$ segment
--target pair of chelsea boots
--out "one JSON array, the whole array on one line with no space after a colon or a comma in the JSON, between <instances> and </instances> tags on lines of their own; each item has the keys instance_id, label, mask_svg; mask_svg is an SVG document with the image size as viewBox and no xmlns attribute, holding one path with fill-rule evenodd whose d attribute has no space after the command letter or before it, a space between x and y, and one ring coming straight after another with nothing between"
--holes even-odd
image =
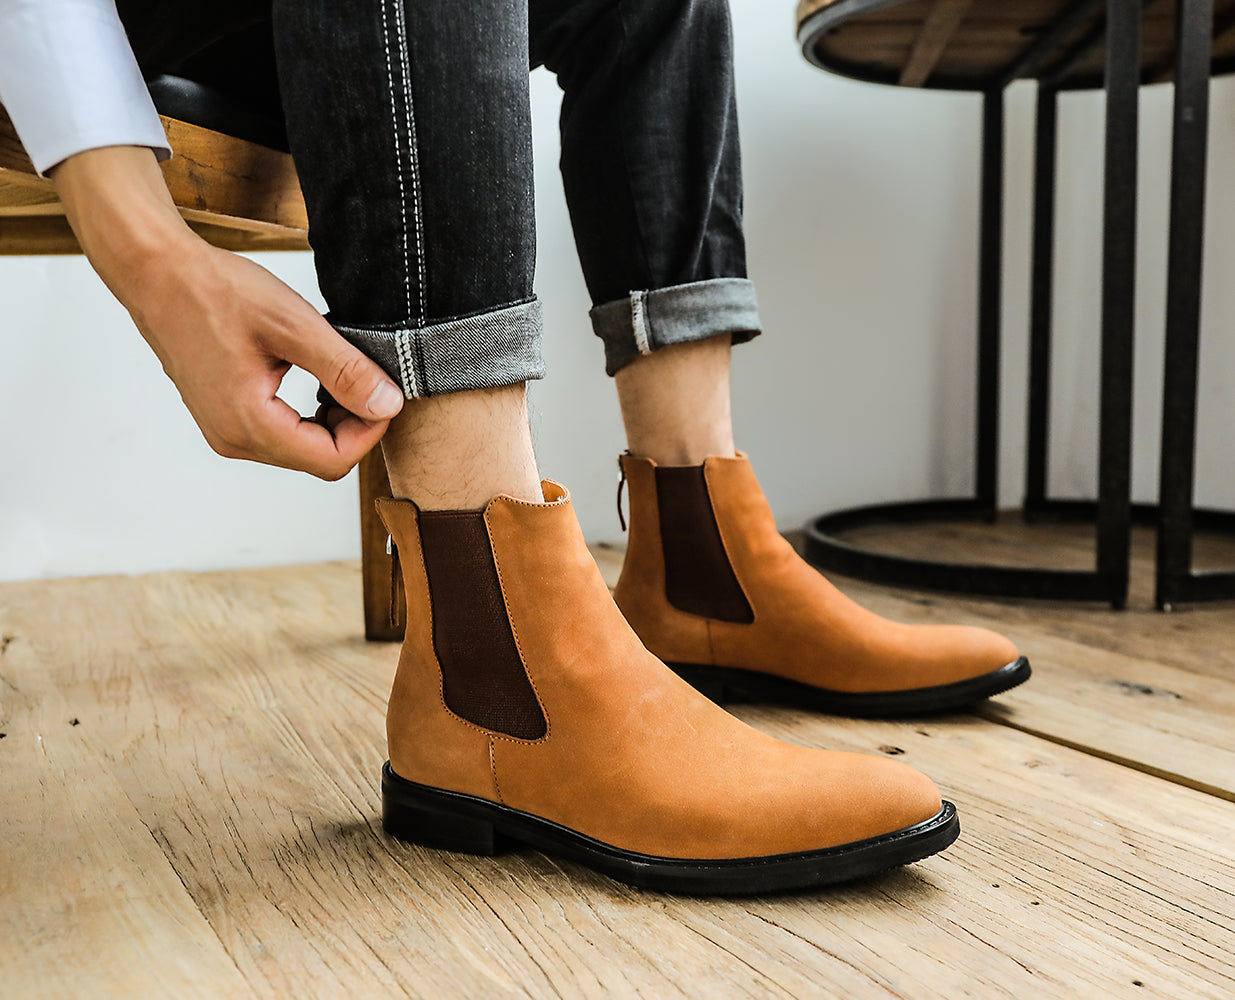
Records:
<instances>
[{"instance_id":1,"label":"pair of chelsea boots","mask_svg":"<svg viewBox=\"0 0 1235 1000\"><path fill-rule=\"evenodd\" d=\"M702 466L670 469L627 455L621 461L630 488L631 534L622 576L612 597L586 547L565 488L546 480L543 504L496 496L480 511L421 512L408 500L379 500L379 512L400 555L409 623L387 712L389 759L383 770L383 821L390 834L431 847L486 855L522 846L576 861L634 886L691 894L748 894L828 885L917 860L946 848L960 832L955 808L920 771L885 757L803 748L778 741L746 725L716 704L725 697L766 697L850 714L898 714L959 707L1025 680L1029 667L1006 639L980 629L896 625L864 611L840 595L781 538L746 458L712 458Z\"/></svg>"}]
</instances>

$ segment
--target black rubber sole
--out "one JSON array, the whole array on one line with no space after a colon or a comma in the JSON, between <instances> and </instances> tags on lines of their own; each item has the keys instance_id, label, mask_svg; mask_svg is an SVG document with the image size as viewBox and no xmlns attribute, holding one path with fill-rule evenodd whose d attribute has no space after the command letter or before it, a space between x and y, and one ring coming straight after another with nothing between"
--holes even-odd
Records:
<instances>
[{"instance_id":1,"label":"black rubber sole","mask_svg":"<svg viewBox=\"0 0 1235 1000\"><path fill-rule=\"evenodd\" d=\"M768 702L836 714L868 718L918 716L959 710L1024 683L1032 675L1029 661L1024 656L997 670L956 683L901 691L859 693L835 691L750 670L669 662L668 666L708 698L719 704L738 702Z\"/></svg>"},{"instance_id":2,"label":"black rubber sole","mask_svg":"<svg viewBox=\"0 0 1235 1000\"><path fill-rule=\"evenodd\" d=\"M649 890L695 895L747 895L814 888L845 882L916 861L944 850L956 840L961 829L954 804L945 801L939 813L930 820L878 837L818 851L729 860L664 858L625 851L536 816L476 797L437 789L400 778L386 762L382 771L383 826L394 837L432 848L488 856L526 847L571 860L627 884Z\"/></svg>"}]
</instances>

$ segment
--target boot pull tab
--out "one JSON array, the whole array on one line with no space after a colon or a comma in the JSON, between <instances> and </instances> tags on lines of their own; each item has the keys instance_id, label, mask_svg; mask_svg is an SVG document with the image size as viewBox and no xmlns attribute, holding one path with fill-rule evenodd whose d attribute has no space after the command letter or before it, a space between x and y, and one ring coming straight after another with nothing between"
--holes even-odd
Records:
<instances>
[{"instance_id":1,"label":"boot pull tab","mask_svg":"<svg viewBox=\"0 0 1235 1000\"><path fill-rule=\"evenodd\" d=\"M617 512L622 532L627 532L627 523L624 515L622 501L624 488L626 483L626 476L624 466L619 455L618 463L619 476L617 490Z\"/></svg>"},{"instance_id":2,"label":"boot pull tab","mask_svg":"<svg viewBox=\"0 0 1235 1000\"><path fill-rule=\"evenodd\" d=\"M392 536L388 534L386 542L386 552L391 558L391 571L389 592L390 596L388 614L389 624L392 629L397 628L399 623L398 594L398 587L400 580L400 563L398 549L394 543Z\"/></svg>"}]
</instances>

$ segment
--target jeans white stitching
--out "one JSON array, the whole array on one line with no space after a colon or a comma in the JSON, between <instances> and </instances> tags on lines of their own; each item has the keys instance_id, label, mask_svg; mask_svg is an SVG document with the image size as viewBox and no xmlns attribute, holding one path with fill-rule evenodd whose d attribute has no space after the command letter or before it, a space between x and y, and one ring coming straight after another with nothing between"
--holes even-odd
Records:
<instances>
[{"instance_id":1,"label":"jeans white stitching","mask_svg":"<svg viewBox=\"0 0 1235 1000\"><path fill-rule=\"evenodd\" d=\"M416 325L423 325L427 319L425 302L426 282L424 251L424 233L417 135L408 49L404 0L397 0L397 23L401 64L404 86L404 95L408 137L409 162L413 192L413 210L415 226L418 276L418 312L415 317Z\"/></svg>"},{"instance_id":2,"label":"jeans white stitching","mask_svg":"<svg viewBox=\"0 0 1235 1000\"><path fill-rule=\"evenodd\" d=\"M645 303L645 291L632 291L630 300L631 312L632 330L637 350L643 356L652 353L646 320Z\"/></svg>"},{"instance_id":3,"label":"jeans white stitching","mask_svg":"<svg viewBox=\"0 0 1235 1000\"><path fill-rule=\"evenodd\" d=\"M381 0L380 6L389 86L397 174L400 194L401 228L404 262L404 276L408 318L411 319L411 281L408 232L406 217L406 193L403 174L403 154L399 131L394 74L389 42L390 34L386 7L388 0ZM395 340L396 352L405 392L413 397L417 395L414 372L409 370L405 339L396 333Z\"/></svg>"},{"instance_id":4,"label":"jeans white stitching","mask_svg":"<svg viewBox=\"0 0 1235 1000\"><path fill-rule=\"evenodd\" d=\"M415 398L423 395L417 375L412 340L415 334L414 329L395 331L394 338L400 366L406 385L406 393L409 398Z\"/></svg>"}]
</instances>

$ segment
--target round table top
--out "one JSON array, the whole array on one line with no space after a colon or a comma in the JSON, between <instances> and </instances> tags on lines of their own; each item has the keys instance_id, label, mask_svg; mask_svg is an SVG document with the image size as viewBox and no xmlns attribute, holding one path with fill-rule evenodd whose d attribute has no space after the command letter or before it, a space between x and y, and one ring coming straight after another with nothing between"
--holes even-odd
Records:
<instances>
[{"instance_id":1,"label":"round table top","mask_svg":"<svg viewBox=\"0 0 1235 1000\"><path fill-rule=\"evenodd\" d=\"M962 90L986 90L1024 78L1044 80L1063 90L1103 86L1105 0L800 0L797 11L798 37L805 57L815 65L860 80L897 85ZM1176 0L1144 0L1142 55L1143 82L1165 82L1172 77ZM1215 20L1212 72L1216 75L1235 71L1235 0L1214 0Z\"/></svg>"}]
</instances>

